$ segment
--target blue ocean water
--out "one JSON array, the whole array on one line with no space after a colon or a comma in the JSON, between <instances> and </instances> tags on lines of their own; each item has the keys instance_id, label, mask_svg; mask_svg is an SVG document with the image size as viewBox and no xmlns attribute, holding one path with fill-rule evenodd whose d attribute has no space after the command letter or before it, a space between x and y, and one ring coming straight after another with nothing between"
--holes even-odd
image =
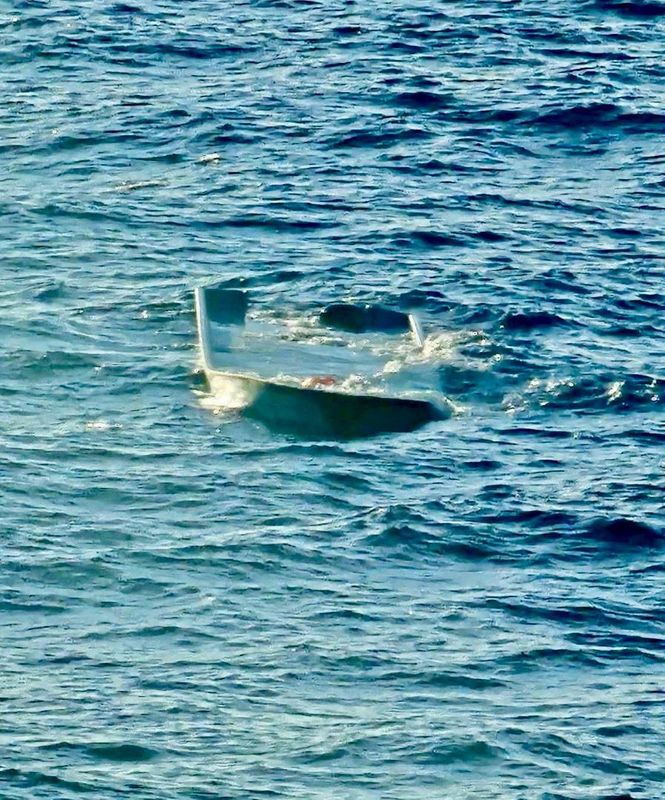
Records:
<instances>
[{"instance_id":1,"label":"blue ocean water","mask_svg":"<svg viewBox=\"0 0 665 800\"><path fill-rule=\"evenodd\" d=\"M0 404L0 796L3 800L283 798L653 800L665 797L665 413L665 6L660 0L319 2L315 0L228 2L17 0L0 5L1 123ZM301 312L343 297L417 311L433 337L437 386L458 409L452 418L412 433L351 441L311 441L208 410L201 402L192 303L192 287L209 279L250 289L259 306Z\"/></svg>"}]
</instances>

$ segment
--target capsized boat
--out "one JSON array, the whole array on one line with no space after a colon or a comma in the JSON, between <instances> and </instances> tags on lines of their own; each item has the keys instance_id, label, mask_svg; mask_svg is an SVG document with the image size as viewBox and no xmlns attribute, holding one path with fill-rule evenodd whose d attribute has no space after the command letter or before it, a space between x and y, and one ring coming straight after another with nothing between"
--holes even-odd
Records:
<instances>
[{"instance_id":1,"label":"capsized boat","mask_svg":"<svg viewBox=\"0 0 665 800\"><path fill-rule=\"evenodd\" d=\"M397 369L386 369L397 334L412 347L422 348L424 337L419 321L412 315L377 306L338 303L325 308L314 323L296 333L283 319L251 313L248 292L204 285L194 291L201 360L211 397L218 408L233 409L271 429L308 437L345 439L375 435L381 433L412 431L429 422L446 418L451 414L444 398L433 398L434 392L406 386Z\"/></svg>"}]
</instances>

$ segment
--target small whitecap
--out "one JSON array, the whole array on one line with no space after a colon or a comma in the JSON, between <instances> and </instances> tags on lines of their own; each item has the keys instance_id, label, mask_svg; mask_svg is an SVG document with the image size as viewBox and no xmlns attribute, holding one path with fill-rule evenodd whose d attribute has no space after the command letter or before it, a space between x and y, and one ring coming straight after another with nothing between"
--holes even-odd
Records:
<instances>
[{"instance_id":1,"label":"small whitecap","mask_svg":"<svg viewBox=\"0 0 665 800\"><path fill-rule=\"evenodd\" d=\"M621 398L622 394L622 390L624 385L624 381L614 381L608 388L607 394L608 402L614 402Z\"/></svg>"},{"instance_id":2,"label":"small whitecap","mask_svg":"<svg viewBox=\"0 0 665 800\"><path fill-rule=\"evenodd\" d=\"M454 401L447 397L446 396L445 401L446 408L447 406L451 413L451 414L456 416L460 416L469 412L470 406L459 403Z\"/></svg>"},{"instance_id":3,"label":"small whitecap","mask_svg":"<svg viewBox=\"0 0 665 800\"><path fill-rule=\"evenodd\" d=\"M102 419L95 420L89 421L85 424L85 429L91 431L107 431L113 428L119 428L120 426L116 424L111 424L109 421Z\"/></svg>"},{"instance_id":4,"label":"small whitecap","mask_svg":"<svg viewBox=\"0 0 665 800\"><path fill-rule=\"evenodd\" d=\"M345 392L355 392L371 390L371 393L376 394L383 393L382 387L372 386L366 377L358 374L351 374L337 385L329 388L338 389Z\"/></svg>"},{"instance_id":5,"label":"small whitecap","mask_svg":"<svg viewBox=\"0 0 665 800\"><path fill-rule=\"evenodd\" d=\"M387 362L382 370L384 374L393 374L399 372L403 365L401 361L396 360L392 360Z\"/></svg>"},{"instance_id":6,"label":"small whitecap","mask_svg":"<svg viewBox=\"0 0 665 800\"><path fill-rule=\"evenodd\" d=\"M164 185L164 181L158 180L145 180L143 181L136 181L132 182L128 181L118 184L113 187L113 191L119 191L128 192L136 190Z\"/></svg>"},{"instance_id":7,"label":"small whitecap","mask_svg":"<svg viewBox=\"0 0 665 800\"><path fill-rule=\"evenodd\" d=\"M526 399L518 394L512 395L505 398L502 404L504 409L505 413L512 416L528 409L528 405Z\"/></svg>"},{"instance_id":8,"label":"small whitecap","mask_svg":"<svg viewBox=\"0 0 665 800\"><path fill-rule=\"evenodd\" d=\"M459 336L449 332L439 332L441 333L431 334L426 337L422 353L422 359L429 361L445 360L449 358L454 351L458 342Z\"/></svg>"},{"instance_id":9,"label":"small whitecap","mask_svg":"<svg viewBox=\"0 0 665 800\"><path fill-rule=\"evenodd\" d=\"M199 609L203 609L211 607L217 602L217 597L214 595L206 595L201 597L197 603L195 603L194 607Z\"/></svg>"},{"instance_id":10,"label":"small whitecap","mask_svg":"<svg viewBox=\"0 0 665 800\"><path fill-rule=\"evenodd\" d=\"M216 152L208 154L205 154L198 159L198 163L203 163L201 164L210 163L218 163L221 158L220 154Z\"/></svg>"}]
</instances>

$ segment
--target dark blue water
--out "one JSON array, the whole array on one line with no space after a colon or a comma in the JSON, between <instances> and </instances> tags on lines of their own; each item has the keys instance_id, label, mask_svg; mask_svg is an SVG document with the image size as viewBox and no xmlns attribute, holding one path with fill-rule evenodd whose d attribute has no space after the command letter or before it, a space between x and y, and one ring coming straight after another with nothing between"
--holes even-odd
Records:
<instances>
[{"instance_id":1,"label":"dark blue water","mask_svg":"<svg viewBox=\"0 0 665 800\"><path fill-rule=\"evenodd\" d=\"M23 0L1 5L0 482L0 798L7 799L411 798L598 799L665 797L665 299L665 6L660 0L323 2L288 0L225 2ZM310 441L212 412L201 404L191 289L209 279L249 288L260 308L301 312L343 297L417 311L434 338L438 387L457 407L456 416L413 433L350 442Z\"/></svg>"}]
</instances>

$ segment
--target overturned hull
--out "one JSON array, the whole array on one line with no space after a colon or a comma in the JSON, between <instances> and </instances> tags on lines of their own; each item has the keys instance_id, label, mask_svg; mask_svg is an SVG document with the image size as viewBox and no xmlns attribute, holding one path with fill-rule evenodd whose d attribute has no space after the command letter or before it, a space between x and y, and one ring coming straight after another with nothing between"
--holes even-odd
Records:
<instances>
[{"instance_id":1,"label":"overturned hull","mask_svg":"<svg viewBox=\"0 0 665 800\"><path fill-rule=\"evenodd\" d=\"M233 409L273 430L308 437L344 439L371 436L383 433L412 431L429 422L442 419L447 415L444 408L428 400L401 396L345 391L328 385L317 387L303 385L302 376L291 379L264 377L255 373L264 365L274 365L274 356L262 355L260 347L247 347L243 340L247 299L245 293L205 287L196 289L196 305L200 347L204 369L211 393L220 408ZM287 350L295 373L302 362L300 352L308 346L304 343L298 351ZM239 368L244 353L249 361L258 357L259 363L248 363L247 371ZM265 338L257 341L265 348ZM338 348L330 354L331 358L337 355ZM322 362L318 367L325 369L327 364Z\"/></svg>"},{"instance_id":2,"label":"overturned hull","mask_svg":"<svg viewBox=\"0 0 665 800\"><path fill-rule=\"evenodd\" d=\"M382 433L412 431L429 422L444 418L444 413L432 403L415 399L356 394L325 389L307 388L241 375L210 371L207 375L211 391L223 406L240 410L246 417L259 421L273 430L307 436L344 439L376 435Z\"/></svg>"}]
</instances>

